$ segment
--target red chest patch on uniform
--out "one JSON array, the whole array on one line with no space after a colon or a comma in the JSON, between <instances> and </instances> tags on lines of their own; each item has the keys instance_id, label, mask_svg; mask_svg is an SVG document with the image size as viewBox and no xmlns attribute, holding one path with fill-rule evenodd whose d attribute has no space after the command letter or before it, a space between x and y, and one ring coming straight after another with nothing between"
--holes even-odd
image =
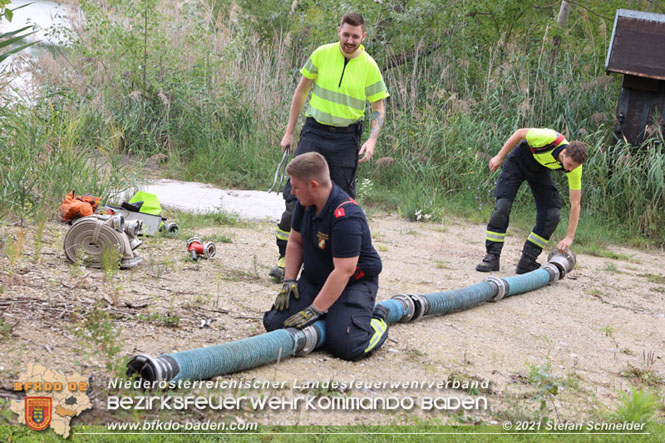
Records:
<instances>
[{"instance_id":1,"label":"red chest patch on uniform","mask_svg":"<svg viewBox=\"0 0 665 443\"><path fill-rule=\"evenodd\" d=\"M339 208L335 210L334 213L335 218L339 218L345 216L345 212L344 208Z\"/></svg>"}]
</instances>

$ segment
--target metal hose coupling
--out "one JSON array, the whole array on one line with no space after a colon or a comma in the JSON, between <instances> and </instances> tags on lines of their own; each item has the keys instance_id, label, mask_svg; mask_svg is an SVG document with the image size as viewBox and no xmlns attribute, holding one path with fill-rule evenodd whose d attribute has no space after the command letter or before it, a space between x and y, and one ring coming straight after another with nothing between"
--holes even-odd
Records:
<instances>
[{"instance_id":1,"label":"metal hose coupling","mask_svg":"<svg viewBox=\"0 0 665 443\"><path fill-rule=\"evenodd\" d=\"M399 320L400 323L406 323L411 321L415 313L415 305L411 295L407 294L397 294L390 298L397 301L402 305L403 316Z\"/></svg>"},{"instance_id":2,"label":"metal hose coupling","mask_svg":"<svg viewBox=\"0 0 665 443\"><path fill-rule=\"evenodd\" d=\"M406 294L397 294L391 298L398 301L402 305L405 315L398 321L403 323L420 320L423 317L428 314L431 305L428 299L422 295Z\"/></svg>"},{"instance_id":3,"label":"metal hose coupling","mask_svg":"<svg viewBox=\"0 0 665 443\"><path fill-rule=\"evenodd\" d=\"M565 272L562 273L561 269L553 263L545 263L539 268L548 272L549 276L549 284L555 283L562 278Z\"/></svg>"},{"instance_id":4,"label":"metal hose coupling","mask_svg":"<svg viewBox=\"0 0 665 443\"><path fill-rule=\"evenodd\" d=\"M111 226L117 231L123 233L125 230L125 219L123 215L119 214L111 217Z\"/></svg>"},{"instance_id":5,"label":"metal hose coupling","mask_svg":"<svg viewBox=\"0 0 665 443\"><path fill-rule=\"evenodd\" d=\"M179 228L179 227L177 223L172 223L164 221L160 226L159 230L165 232L173 234L174 233L178 232Z\"/></svg>"},{"instance_id":6,"label":"metal hose coupling","mask_svg":"<svg viewBox=\"0 0 665 443\"><path fill-rule=\"evenodd\" d=\"M566 274L573 270L576 264L576 257L574 253L569 249L562 253L556 248L548 255L548 264L552 264L558 269L559 273L559 279L564 278Z\"/></svg>"},{"instance_id":7,"label":"metal hose coupling","mask_svg":"<svg viewBox=\"0 0 665 443\"><path fill-rule=\"evenodd\" d=\"M129 237L136 237L142 233L143 225L143 221L138 219L131 220L125 220L124 231Z\"/></svg>"},{"instance_id":8,"label":"metal hose coupling","mask_svg":"<svg viewBox=\"0 0 665 443\"><path fill-rule=\"evenodd\" d=\"M320 339L319 329L312 325L300 330L293 328L285 328L293 335L295 342L295 356L304 356L312 352L316 347Z\"/></svg>"},{"instance_id":9,"label":"metal hose coupling","mask_svg":"<svg viewBox=\"0 0 665 443\"><path fill-rule=\"evenodd\" d=\"M488 301L493 302L499 301L504 298L509 291L509 285L507 281L503 279L496 277L492 276L485 279L485 280L492 288L495 295Z\"/></svg>"},{"instance_id":10,"label":"metal hose coupling","mask_svg":"<svg viewBox=\"0 0 665 443\"><path fill-rule=\"evenodd\" d=\"M201 257L209 259L215 256L216 252L216 246L211 242L204 243L199 237L193 237L188 239L186 248L191 254L194 261Z\"/></svg>"},{"instance_id":11,"label":"metal hose coupling","mask_svg":"<svg viewBox=\"0 0 665 443\"><path fill-rule=\"evenodd\" d=\"M146 354L138 354L130 359L127 365L127 377L138 376L139 379L151 383L163 381L171 381L179 372L179 367L176 361L172 358L168 356L162 356L154 358Z\"/></svg>"}]
</instances>

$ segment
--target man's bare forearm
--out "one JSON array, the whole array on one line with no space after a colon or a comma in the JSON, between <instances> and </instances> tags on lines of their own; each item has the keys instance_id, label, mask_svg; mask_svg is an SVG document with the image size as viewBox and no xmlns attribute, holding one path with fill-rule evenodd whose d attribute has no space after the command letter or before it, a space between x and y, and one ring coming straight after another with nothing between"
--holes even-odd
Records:
<instances>
[{"instance_id":1,"label":"man's bare forearm","mask_svg":"<svg viewBox=\"0 0 665 443\"><path fill-rule=\"evenodd\" d=\"M378 139L379 134L383 125L385 121L385 112L378 111L374 111L371 116L370 123L371 128L369 138Z\"/></svg>"}]
</instances>

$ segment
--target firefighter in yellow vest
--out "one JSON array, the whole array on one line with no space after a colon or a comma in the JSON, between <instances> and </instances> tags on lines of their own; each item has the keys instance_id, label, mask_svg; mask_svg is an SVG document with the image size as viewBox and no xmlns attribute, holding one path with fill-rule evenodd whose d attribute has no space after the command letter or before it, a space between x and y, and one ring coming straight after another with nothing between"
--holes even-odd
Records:
<instances>
[{"instance_id":1,"label":"firefighter in yellow vest","mask_svg":"<svg viewBox=\"0 0 665 443\"><path fill-rule=\"evenodd\" d=\"M498 271L500 254L503 246L513 201L521 184L526 180L536 201L537 215L536 224L526 241L516 271L518 275L540 268L536 258L547 245L560 220L561 197L549 171L560 170L567 175L571 208L566 236L556 246L562 253L570 248L575 236L580 214L582 165L587 160L587 146L579 141L568 142L564 136L552 129L522 128L514 132L501 149L489 162L490 172L496 171L508 156L497 182L495 192L496 204L487 226L485 246L486 255L480 264L476 265L476 270L482 272Z\"/></svg>"},{"instance_id":2,"label":"firefighter in yellow vest","mask_svg":"<svg viewBox=\"0 0 665 443\"><path fill-rule=\"evenodd\" d=\"M329 166L331 180L351 197L355 197L356 172L358 163L370 160L374 153L375 145L385 119L385 108L384 101L389 95L378 66L361 44L366 37L364 19L359 13L351 12L343 16L338 31L339 41L318 47L311 55L300 72L302 76L292 99L287 127L280 144L283 152L294 145L294 135L296 123L311 89L312 93L306 113L306 121L302 129L295 156L308 152L317 152L323 155ZM296 200L291 194L291 184L288 180L283 193L286 207L276 231L279 258L277 266L271 269L269 274L277 281L282 281L284 273L284 258L291 225L291 220ZM366 101L371 103L370 135L366 142L360 146Z\"/></svg>"}]
</instances>

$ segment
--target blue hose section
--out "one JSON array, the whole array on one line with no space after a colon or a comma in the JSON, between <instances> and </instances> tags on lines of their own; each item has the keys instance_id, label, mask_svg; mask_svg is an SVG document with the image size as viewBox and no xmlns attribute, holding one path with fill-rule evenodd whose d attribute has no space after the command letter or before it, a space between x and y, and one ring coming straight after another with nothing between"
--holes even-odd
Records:
<instances>
[{"instance_id":1,"label":"blue hose section","mask_svg":"<svg viewBox=\"0 0 665 443\"><path fill-rule=\"evenodd\" d=\"M427 316L445 313L449 313L467 309L489 300L495 295L493 288L488 282L482 282L465 288L449 291L424 294L423 297L427 298L431 305Z\"/></svg>"},{"instance_id":2,"label":"blue hose section","mask_svg":"<svg viewBox=\"0 0 665 443\"><path fill-rule=\"evenodd\" d=\"M319 335L319 339L315 347L315 349L317 349L321 347L325 344L325 320L320 320L311 325L314 327L318 330Z\"/></svg>"},{"instance_id":3,"label":"blue hose section","mask_svg":"<svg viewBox=\"0 0 665 443\"><path fill-rule=\"evenodd\" d=\"M390 299L389 300L383 301L377 304L385 307L389 309L390 315L388 321L389 324L393 324L398 322L409 312L405 312L402 304L396 300Z\"/></svg>"},{"instance_id":4,"label":"blue hose section","mask_svg":"<svg viewBox=\"0 0 665 443\"><path fill-rule=\"evenodd\" d=\"M174 359L178 363L179 372L172 380L193 380L208 379L215 376L251 368L289 357L295 353L295 341L291 332L282 329L241 340L165 355Z\"/></svg>"},{"instance_id":5,"label":"blue hose section","mask_svg":"<svg viewBox=\"0 0 665 443\"><path fill-rule=\"evenodd\" d=\"M296 340L292 333L283 329L232 342L165 355L177 361L179 372L172 380L190 380L208 379L212 377L255 367L293 356L296 351ZM484 281L462 289L431 293L422 295L431 304L427 316L454 312L467 309L492 299L495 295L495 287ZM546 270L540 269L526 274L505 278L509 286L508 296L516 295L548 285L551 277ZM389 309L390 315L388 320L390 324L397 323L407 314L401 302L391 299L378 303ZM325 320L320 320L311 325L318 330L319 338L315 348L319 348L325 345Z\"/></svg>"},{"instance_id":6,"label":"blue hose section","mask_svg":"<svg viewBox=\"0 0 665 443\"><path fill-rule=\"evenodd\" d=\"M545 286L550 283L550 274L544 269L539 269L525 274L505 278L504 280L508 283L509 287L508 293L505 295L506 297L521 294Z\"/></svg>"}]
</instances>

